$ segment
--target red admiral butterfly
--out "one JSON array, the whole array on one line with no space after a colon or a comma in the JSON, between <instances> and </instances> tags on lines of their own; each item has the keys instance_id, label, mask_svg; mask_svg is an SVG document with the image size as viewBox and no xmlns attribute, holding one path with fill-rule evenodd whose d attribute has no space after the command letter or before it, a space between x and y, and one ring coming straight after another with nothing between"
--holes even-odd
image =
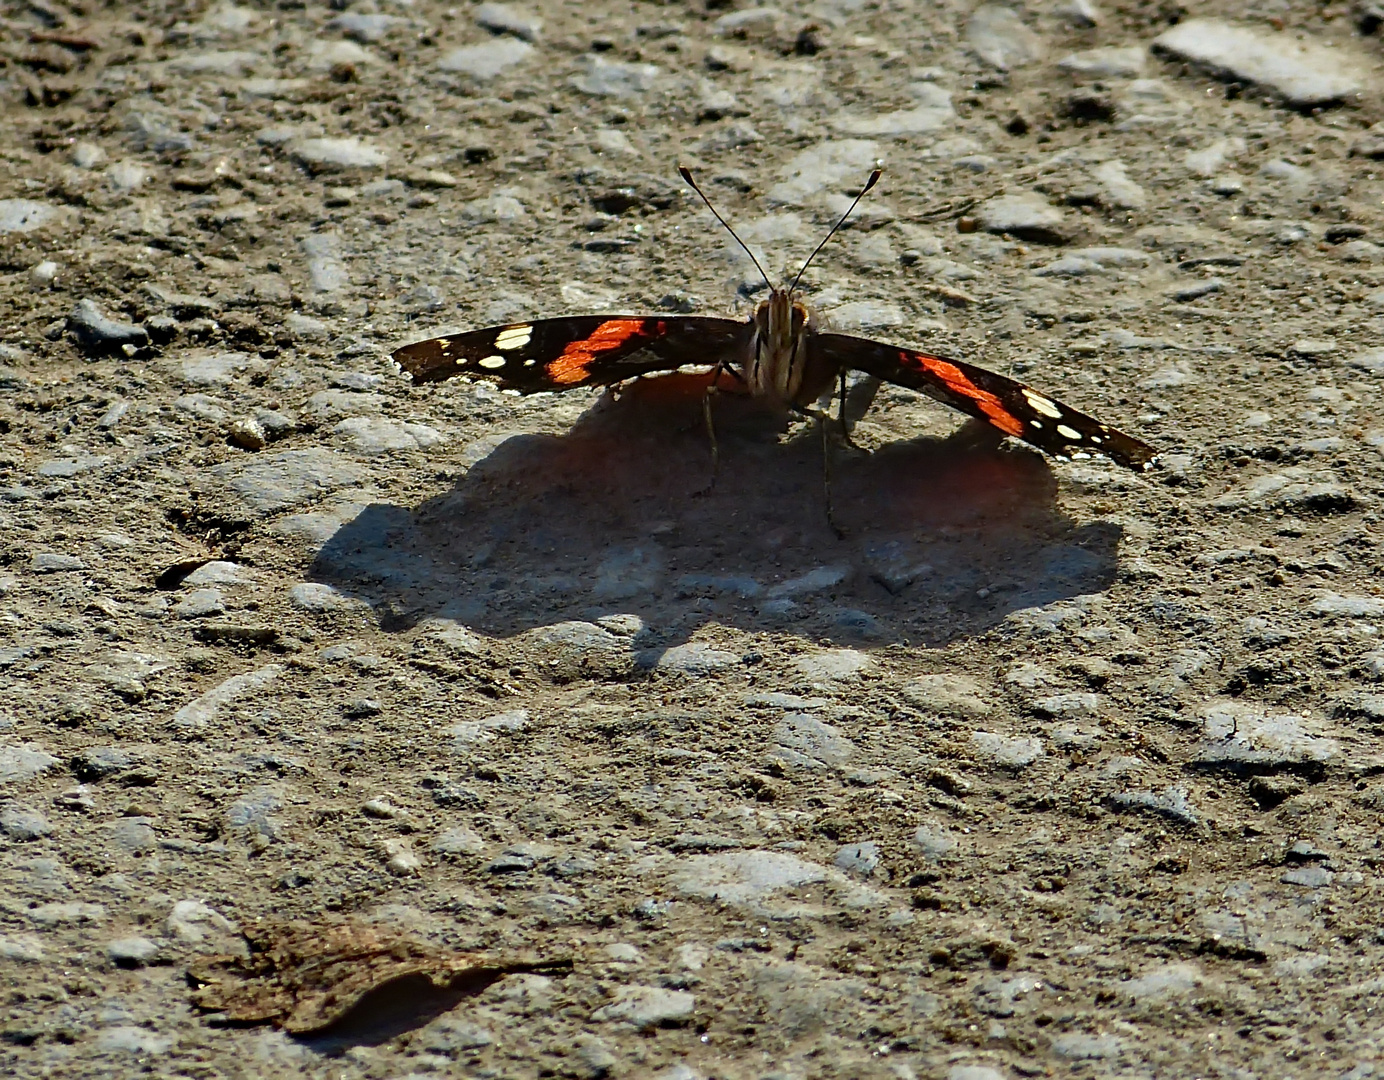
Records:
<instances>
[{"instance_id":1,"label":"red admiral butterfly","mask_svg":"<svg viewBox=\"0 0 1384 1080\"><path fill-rule=\"evenodd\" d=\"M1076 451L1102 454L1123 466L1143 472L1158 456L1152 447L1015 380L954 359L819 329L811 311L795 294L803 271L881 176L877 168L849 208L786 288L772 287L747 323L726 318L607 315L563 317L488 328L409 344L392 353L395 361L418 383L440 381L458 373L483 378L524 394L612 384L685 366L712 366L712 389L724 370L744 385L750 395L823 419L810 406L839 383L844 392L845 372L854 370L925 394L1057 457L1069 458ZM684 166L679 171L759 268L758 261L706 198ZM710 429L710 390L705 408Z\"/></svg>"}]
</instances>

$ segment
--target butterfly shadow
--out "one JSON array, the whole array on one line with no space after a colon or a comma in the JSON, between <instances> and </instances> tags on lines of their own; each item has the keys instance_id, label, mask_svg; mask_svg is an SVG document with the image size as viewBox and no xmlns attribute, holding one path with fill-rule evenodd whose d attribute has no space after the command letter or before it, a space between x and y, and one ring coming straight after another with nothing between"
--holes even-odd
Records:
<instances>
[{"instance_id":1,"label":"butterfly shadow","mask_svg":"<svg viewBox=\"0 0 1384 1080\"><path fill-rule=\"evenodd\" d=\"M373 503L331 537L317 554L309 576L370 601L387 630L404 630L429 617L447 617L495 638L573 620L636 614L653 644L666 647L688 640L703 624L717 623L752 632L790 630L804 637L862 645L906 642L931 646L983 632L1017 610L1107 588L1114 577L1121 529L1108 523L1077 525L1056 506L1057 480L1046 459L1026 449L998 446L968 425L952 438L928 437L893 443L868 455L838 446L831 453L832 506L843 537L828 522L821 437L810 423L785 438L787 423L748 399L722 394L714 402L721 468L713 488L700 400L707 378L678 374L638 381L617 395L603 395L565 435L516 435L499 444L451 489L413 508Z\"/></svg>"}]
</instances>

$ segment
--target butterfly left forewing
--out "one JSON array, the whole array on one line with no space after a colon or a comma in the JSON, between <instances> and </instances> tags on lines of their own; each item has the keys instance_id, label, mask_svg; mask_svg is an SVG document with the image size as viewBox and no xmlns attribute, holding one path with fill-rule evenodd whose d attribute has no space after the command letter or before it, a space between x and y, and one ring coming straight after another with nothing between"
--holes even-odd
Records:
<instances>
[{"instance_id":1,"label":"butterfly left forewing","mask_svg":"<svg viewBox=\"0 0 1384 1080\"><path fill-rule=\"evenodd\" d=\"M662 317L611 315L607 316L577 316L510 324L412 343L394 351L393 358L415 383L440 381L455 375L486 379L504 388L529 393L613 384L642 375L694 364L714 364L746 334L745 324L728 319L693 317Z\"/></svg>"},{"instance_id":2,"label":"butterfly left forewing","mask_svg":"<svg viewBox=\"0 0 1384 1080\"><path fill-rule=\"evenodd\" d=\"M883 380L921 392L1057 457L1070 457L1077 452L1100 453L1121 465L1139 471L1147 470L1157 457L1156 449L1011 378L960 361L841 334L818 334L813 341L823 358L841 369L858 369Z\"/></svg>"}]
</instances>

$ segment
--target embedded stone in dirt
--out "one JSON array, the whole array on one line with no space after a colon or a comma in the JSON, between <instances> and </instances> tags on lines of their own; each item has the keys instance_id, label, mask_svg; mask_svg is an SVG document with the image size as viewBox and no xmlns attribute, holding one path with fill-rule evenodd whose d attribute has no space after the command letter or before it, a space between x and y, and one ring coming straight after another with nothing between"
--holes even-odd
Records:
<instances>
[{"instance_id":1,"label":"embedded stone in dirt","mask_svg":"<svg viewBox=\"0 0 1384 1080\"><path fill-rule=\"evenodd\" d=\"M116 351L127 345L138 348L146 346L150 337L144 327L111 319L105 316L95 302L89 299L81 299L68 317L67 328L79 345L90 351Z\"/></svg>"},{"instance_id":2,"label":"embedded stone in dirt","mask_svg":"<svg viewBox=\"0 0 1384 1080\"><path fill-rule=\"evenodd\" d=\"M302 503L347 485L359 482L365 475L361 467L342 455L319 446L304 449L288 451L266 458L260 458L244 464L234 462L214 467L210 473L235 493L254 516L264 516Z\"/></svg>"},{"instance_id":3,"label":"embedded stone in dirt","mask_svg":"<svg viewBox=\"0 0 1384 1080\"><path fill-rule=\"evenodd\" d=\"M995 707L985 699L984 692L978 680L965 675L940 673L921 676L904 684L899 691L904 699L917 708L942 715L973 719L990 715Z\"/></svg>"},{"instance_id":4,"label":"embedded stone in dirt","mask_svg":"<svg viewBox=\"0 0 1384 1080\"><path fill-rule=\"evenodd\" d=\"M1324 105L1350 98L1366 89L1367 82L1346 50L1293 39L1288 35L1265 32L1212 19L1190 19L1171 28L1154 40L1152 49L1199 65L1218 77L1264 87L1283 98L1287 104L1300 108Z\"/></svg>"},{"instance_id":5,"label":"embedded stone in dirt","mask_svg":"<svg viewBox=\"0 0 1384 1080\"><path fill-rule=\"evenodd\" d=\"M527 60L535 51L533 46L526 41L509 38L498 38L481 44L460 47L450 51L436 63L439 70L468 76L479 81L490 81L506 70Z\"/></svg>"},{"instance_id":6,"label":"embedded stone in dirt","mask_svg":"<svg viewBox=\"0 0 1384 1080\"><path fill-rule=\"evenodd\" d=\"M981 204L975 213L981 228L988 232L1007 234L1036 243L1059 245L1069 242L1073 235L1062 211L1036 193L1027 192L1022 194L996 196Z\"/></svg>"},{"instance_id":7,"label":"embedded stone in dirt","mask_svg":"<svg viewBox=\"0 0 1384 1080\"><path fill-rule=\"evenodd\" d=\"M688 992L648 986L627 986L617 988L615 1001L596 1010L591 1019L598 1021L627 1023L641 1030L679 1025L690 1017L695 1007L695 996Z\"/></svg>"}]
</instances>

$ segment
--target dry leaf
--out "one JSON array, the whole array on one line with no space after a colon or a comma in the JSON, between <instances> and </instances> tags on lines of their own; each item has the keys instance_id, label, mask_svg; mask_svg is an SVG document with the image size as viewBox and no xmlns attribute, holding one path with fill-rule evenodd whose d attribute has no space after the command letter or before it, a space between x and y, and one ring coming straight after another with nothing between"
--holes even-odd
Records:
<instances>
[{"instance_id":1,"label":"dry leaf","mask_svg":"<svg viewBox=\"0 0 1384 1080\"><path fill-rule=\"evenodd\" d=\"M506 974L525 972L565 972L573 967L570 959L544 960L450 952L391 929L357 922L344 921L325 924L298 922L263 925L244 931L250 955L221 955L201 957L190 966L187 977L196 985L192 1002L200 1009L224 1013L227 1021L250 1024L270 1022L294 1035L319 1032L340 1022L369 996L397 989L398 996L411 998L444 995L457 999L477 993ZM420 1000L419 1012L434 1013L439 1010Z\"/></svg>"}]
</instances>

